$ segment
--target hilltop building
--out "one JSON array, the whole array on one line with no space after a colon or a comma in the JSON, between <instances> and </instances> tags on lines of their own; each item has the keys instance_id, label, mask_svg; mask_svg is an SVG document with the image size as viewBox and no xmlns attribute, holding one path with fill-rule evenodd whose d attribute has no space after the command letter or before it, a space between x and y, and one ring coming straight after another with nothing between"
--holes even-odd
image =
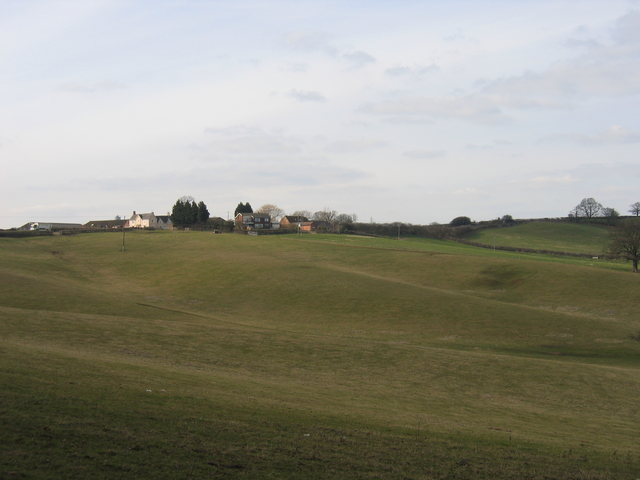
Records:
<instances>
[{"instance_id":1,"label":"hilltop building","mask_svg":"<svg viewBox=\"0 0 640 480\"><path fill-rule=\"evenodd\" d=\"M156 216L154 212L137 214L134 210L133 215L124 226L131 228L141 228L160 229L169 230L174 228L169 214Z\"/></svg>"},{"instance_id":2,"label":"hilltop building","mask_svg":"<svg viewBox=\"0 0 640 480\"><path fill-rule=\"evenodd\" d=\"M60 230L78 228L82 228L82 224L70 223L64 223L42 222L30 222L18 228L18 230L26 230L33 231L37 230L46 231Z\"/></svg>"},{"instance_id":3,"label":"hilltop building","mask_svg":"<svg viewBox=\"0 0 640 480\"><path fill-rule=\"evenodd\" d=\"M269 214L261 213L238 213L235 218L235 222L237 227L242 228L249 230L254 229L268 229L272 228L271 218Z\"/></svg>"}]
</instances>

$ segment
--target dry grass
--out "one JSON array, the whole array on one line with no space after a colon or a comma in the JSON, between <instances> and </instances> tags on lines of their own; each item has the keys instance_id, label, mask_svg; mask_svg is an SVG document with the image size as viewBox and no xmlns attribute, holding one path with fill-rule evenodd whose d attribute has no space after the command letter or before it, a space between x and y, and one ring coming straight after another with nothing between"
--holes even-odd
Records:
<instances>
[{"instance_id":1,"label":"dry grass","mask_svg":"<svg viewBox=\"0 0 640 480\"><path fill-rule=\"evenodd\" d=\"M197 234L131 234L126 253L119 252L114 234L0 240L3 254L0 258L0 353L3 357L0 426L6 434L0 471L7 477L24 475L36 478L114 478L201 478L209 476L260 478L636 478L640 443L637 437L640 345L628 336L639 327L634 300L639 281L631 274L534 261L362 248L274 238Z\"/></svg>"}]
</instances>

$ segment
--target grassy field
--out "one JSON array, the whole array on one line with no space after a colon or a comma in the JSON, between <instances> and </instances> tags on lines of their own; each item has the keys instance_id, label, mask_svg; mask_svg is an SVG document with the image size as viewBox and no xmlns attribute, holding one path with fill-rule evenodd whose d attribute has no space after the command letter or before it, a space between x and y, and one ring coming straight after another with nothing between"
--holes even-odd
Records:
<instances>
[{"instance_id":1,"label":"grassy field","mask_svg":"<svg viewBox=\"0 0 640 480\"><path fill-rule=\"evenodd\" d=\"M552 222L531 222L510 227L480 230L464 238L477 242L491 245L526 248L564 252L602 255L607 245L610 241L609 236L610 227L598 225Z\"/></svg>"},{"instance_id":2,"label":"grassy field","mask_svg":"<svg viewBox=\"0 0 640 480\"><path fill-rule=\"evenodd\" d=\"M127 252L121 252L121 235L111 233L0 240L0 478L378 478L382 479L507 478L636 479L640 470L640 443L638 406L640 342L629 337L640 332L637 299L640 275L575 263L560 263L434 241L397 241L339 236L303 236L251 237L190 232L139 232L127 234Z\"/></svg>"}]
</instances>

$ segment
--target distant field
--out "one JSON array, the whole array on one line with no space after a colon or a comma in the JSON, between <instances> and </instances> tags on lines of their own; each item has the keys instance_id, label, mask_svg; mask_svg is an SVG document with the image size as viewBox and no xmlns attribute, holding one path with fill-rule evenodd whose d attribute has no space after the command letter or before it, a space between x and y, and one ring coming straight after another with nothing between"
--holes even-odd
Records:
<instances>
[{"instance_id":1,"label":"distant field","mask_svg":"<svg viewBox=\"0 0 640 480\"><path fill-rule=\"evenodd\" d=\"M595 260L590 257L576 257L503 251L484 248L480 248L451 240L438 240L421 237L401 237L400 240L388 238L372 237L349 235L319 234L315 235L304 235L298 239L305 241L368 248L376 248L405 251L418 251L447 254L481 256L505 259L525 259L533 261L554 262L582 266L604 268L625 271L630 271L630 263L620 260L606 260L602 258ZM512 246L523 248L535 248L522 246L531 244L525 235L521 235L522 239ZM478 236L469 236L463 238L487 245L486 241L477 240ZM576 253L580 253L578 248L569 247L569 250L552 250ZM484 232L501 231L506 229L488 230ZM559 248L563 246L559 244L553 245ZM507 245L496 242L497 245ZM490 240L493 242L493 235Z\"/></svg>"},{"instance_id":2,"label":"distant field","mask_svg":"<svg viewBox=\"0 0 640 480\"><path fill-rule=\"evenodd\" d=\"M500 478L635 479L640 468L638 395L640 391L640 343L630 337L640 332L637 298L640 276L623 271L502 254L448 242L412 240L387 240L327 235L256 237L188 232L127 232L127 252L120 252L122 236L112 233L0 240L0 478L275 478L485 479Z\"/></svg>"},{"instance_id":3,"label":"distant field","mask_svg":"<svg viewBox=\"0 0 640 480\"><path fill-rule=\"evenodd\" d=\"M564 252L602 255L609 242L609 227L598 225L579 224L552 222L532 222L509 227L481 230L469 235L466 239L489 245L505 246Z\"/></svg>"}]
</instances>

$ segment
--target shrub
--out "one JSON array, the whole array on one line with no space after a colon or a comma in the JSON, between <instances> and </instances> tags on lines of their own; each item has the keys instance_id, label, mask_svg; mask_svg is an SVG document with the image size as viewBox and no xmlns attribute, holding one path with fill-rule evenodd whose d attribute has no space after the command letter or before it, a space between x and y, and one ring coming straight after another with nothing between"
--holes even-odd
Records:
<instances>
[{"instance_id":1,"label":"shrub","mask_svg":"<svg viewBox=\"0 0 640 480\"><path fill-rule=\"evenodd\" d=\"M450 223L451 226L459 226L470 225L472 220L468 217L464 216L461 216L454 218Z\"/></svg>"}]
</instances>

